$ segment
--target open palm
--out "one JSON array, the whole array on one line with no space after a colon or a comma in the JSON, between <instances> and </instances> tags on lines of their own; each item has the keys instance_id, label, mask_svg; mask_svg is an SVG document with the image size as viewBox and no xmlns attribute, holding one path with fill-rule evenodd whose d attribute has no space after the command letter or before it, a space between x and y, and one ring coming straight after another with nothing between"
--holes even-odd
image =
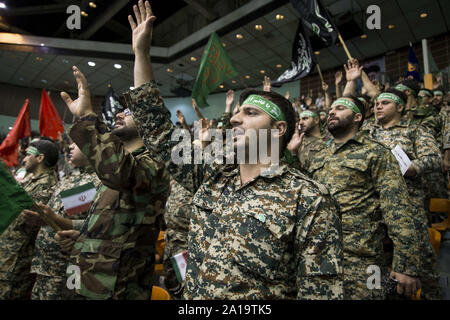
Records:
<instances>
[{"instance_id":1,"label":"open palm","mask_svg":"<svg viewBox=\"0 0 450 320\"><path fill-rule=\"evenodd\" d=\"M156 18L153 14L151 7L148 1L143 2L142 0L139 0L138 6L134 5L133 10L135 14L136 22L133 19L131 15L128 16L128 20L130 24L132 31L132 48L135 53L139 52L143 52L148 53L150 50L152 37L153 25Z\"/></svg>"},{"instance_id":2,"label":"open palm","mask_svg":"<svg viewBox=\"0 0 450 320\"><path fill-rule=\"evenodd\" d=\"M72 67L74 76L77 83L78 89L78 99L72 100L70 96L65 92L61 92L61 96L64 101L68 107L72 114L78 117L81 117L88 114L94 112L91 104L91 100L90 93L88 87L88 83L85 77L77 67L75 66Z\"/></svg>"}]
</instances>

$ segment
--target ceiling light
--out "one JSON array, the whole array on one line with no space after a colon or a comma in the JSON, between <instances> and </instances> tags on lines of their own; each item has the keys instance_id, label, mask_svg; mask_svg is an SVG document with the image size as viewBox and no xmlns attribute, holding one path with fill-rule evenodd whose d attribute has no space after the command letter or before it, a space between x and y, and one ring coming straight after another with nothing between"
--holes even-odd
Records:
<instances>
[{"instance_id":1,"label":"ceiling light","mask_svg":"<svg viewBox=\"0 0 450 320\"><path fill-rule=\"evenodd\" d=\"M250 79L250 75L246 75L245 77L246 79Z\"/></svg>"},{"instance_id":2,"label":"ceiling light","mask_svg":"<svg viewBox=\"0 0 450 320\"><path fill-rule=\"evenodd\" d=\"M241 34L236 34L236 38L238 39L242 39L245 37Z\"/></svg>"},{"instance_id":3,"label":"ceiling light","mask_svg":"<svg viewBox=\"0 0 450 320\"><path fill-rule=\"evenodd\" d=\"M237 82L234 80L232 80L232 83L235 84Z\"/></svg>"},{"instance_id":4,"label":"ceiling light","mask_svg":"<svg viewBox=\"0 0 450 320\"><path fill-rule=\"evenodd\" d=\"M222 42L223 47L226 47L226 43L224 42Z\"/></svg>"},{"instance_id":5,"label":"ceiling light","mask_svg":"<svg viewBox=\"0 0 450 320\"><path fill-rule=\"evenodd\" d=\"M172 73L174 71L172 69L168 68L166 70L168 73Z\"/></svg>"},{"instance_id":6,"label":"ceiling light","mask_svg":"<svg viewBox=\"0 0 450 320\"><path fill-rule=\"evenodd\" d=\"M107 87L110 88L111 86L111 84L108 84Z\"/></svg>"},{"instance_id":7,"label":"ceiling light","mask_svg":"<svg viewBox=\"0 0 450 320\"><path fill-rule=\"evenodd\" d=\"M40 44L41 48L42 47L46 45L43 43Z\"/></svg>"},{"instance_id":8,"label":"ceiling light","mask_svg":"<svg viewBox=\"0 0 450 320\"><path fill-rule=\"evenodd\" d=\"M276 20L280 20L284 19L284 16L280 14L277 14L276 16Z\"/></svg>"},{"instance_id":9,"label":"ceiling light","mask_svg":"<svg viewBox=\"0 0 450 320\"><path fill-rule=\"evenodd\" d=\"M46 79L42 79L41 82L46 83L47 83L47 80Z\"/></svg>"},{"instance_id":10,"label":"ceiling light","mask_svg":"<svg viewBox=\"0 0 450 320\"><path fill-rule=\"evenodd\" d=\"M2 9L6 8L6 4L2 2L0 2L0 9Z\"/></svg>"},{"instance_id":11,"label":"ceiling light","mask_svg":"<svg viewBox=\"0 0 450 320\"><path fill-rule=\"evenodd\" d=\"M277 64L276 66L277 68L281 68L283 66L281 64Z\"/></svg>"},{"instance_id":12,"label":"ceiling light","mask_svg":"<svg viewBox=\"0 0 450 320\"><path fill-rule=\"evenodd\" d=\"M263 74L266 72L264 70L260 70L260 73Z\"/></svg>"},{"instance_id":13,"label":"ceiling light","mask_svg":"<svg viewBox=\"0 0 450 320\"><path fill-rule=\"evenodd\" d=\"M395 26L391 24L392 25L388 25L389 30L390 29L393 29Z\"/></svg>"},{"instance_id":14,"label":"ceiling light","mask_svg":"<svg viewBox=\"0 0 450 320\"><path fill-rule=\"evenodd\" d=\"M119 69L121 69L123 67L119 64L114 64L114 68Z\"/></svg>"},{"instance_id":15,"label":"ceiling light","mask_svg":"<svg viewBox=\"0 0 450 320\"><path fill-rule=\"evenodd\" d=\"M85 11L81 11L81 15L85 17L89 16L88 15Z\"/></svg>"},{"instance_id":16,"label":"ceiling light","mask_svg":"<svg viewBox=\"0 0 450 320\"><path fill-rule=\"evenodd\" d=\"M88 64L89 66L93 67L97 64L95 62L89 61Z\"/></svg>"},{"instance_id":17,"label":"ceiling light","mask_svg":"<svg viewBox=\"0 0 450 320\"><path fill-rule=\"evenodd\" d=\"M96 8L98 6L93 2L89 2L89 6L92 8Z\"/></svg>"},{"instance_id":18,"label":"ceiling light","mask_svg":"<svg viewBox=\"0 0 450 320\"><path fill-rule=\"evenodd\" d=\"M368 35L365 34L361 35L362 40L363 39L366 39L368 37L366 36Z\"/></svg>"},{"instance_id":19,"label":"ceiling light","mask_svg":"<svg viewBox=\"0 0 450 320\"><path fill-rule=\"evenodd\" d=\"M219 84L219 88L223 89L224 87L225 86L221 84L220 86Z\"/></svg>"},{"instance_id":20,"label":"ceiling light","mask_svg":"<svg viewBox=\"0 0 450 320\"><path fill-rule=\"evenodd\" d=\"M427 17L427 13L421 13L420 16L420 18L426 18Z\"/></svg>"},{"instance_id":21,"label":"ceiling light","mask_svg":"<svg viewBox=\"0 0 450 320\"><path fill-rule=\"evenodd\" d=\"M314 53L315 55L319 55L320 53L320 51L315 51Z\"/></svg>"},{"instance_id":22,"label":"ceiling light","mask_svg":"<svg viewBox=\"0 0 450 320\"><path fill-rule=\"evenodd\" d=\"M197 61L197 58L192 56L191 58L190 56L190 60L194 62Z\"/></svg>"},{"instance_id":23,"label":"ceiling light","mask_svg":"<svg viewBox=\"0 0 450 320\"><path fill-rule=\"evenodd\" d=\"M255 25L255 30L261 31L263 28L263 26L261 25Z\"/></svg>"}]
</instances>

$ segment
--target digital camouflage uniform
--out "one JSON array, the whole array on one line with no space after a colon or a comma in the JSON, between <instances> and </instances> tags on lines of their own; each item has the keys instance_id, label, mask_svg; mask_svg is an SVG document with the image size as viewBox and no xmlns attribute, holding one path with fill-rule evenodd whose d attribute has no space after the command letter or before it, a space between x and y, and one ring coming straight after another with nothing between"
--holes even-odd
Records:
<instances>
[{"instance_id":1,"label":"digital camouflage uniform","mask_svg":"<svg viewBox=\"0 0 450 320\"><path fill-rule=\"evenodd\" d=\"M127 152L119 139L108 131L106 125L93 113L76 121L70 130L69 135L88 159L103 184L89 210L89 215L82 227L81 232L70 255L70 263L79 267L81 271L81 288L75 292L79 295L70 298L77 299L150 299L155 260L155 245L160 229L160 220L162 220L169 190L169 176L163 166L152 159L144 147L139 148L131 153Z\"/></svg>"},{"instance_id":2,"label":"digital camouflage uniform","mask_svg":"<svg viewBox=\"0 0 450 320\"><path fill-rule=\"evenodd\" d=\"M406 184L401 175L397 161L389 150L377 142L364 136L362 132L358 132L354 137L344 143L337 143L333 140L327 141L327 147L323 149L312 159L308 172L313 179L328 186L332 195L339 204L342 222L344 253L344 294L346 299L384 299L382 289L368 289L367 284L368 277L372 275L365 270L371 265L379 266L383 276L386 272L387 266L384 261L383 246L384 232L383 223L387 225L388 233L394 244L394 248L392 268L396 272L413 276L417 276L419 263L418 240L418 234L415 227L412 206L409 199Z\"/></svg>"},{"instance_id":3,"label":"digital camouflage uniform","mask_svg":"<svg viewBox=\"0 0 450 320\"><path fill-rule=\"evenodd\" d=\"M169 171L179 183L194 193L189 234L187 266L184 298L190 299L339 299L343 297L342 276L342 253L340 223L335 207L325 187L311 180L295 169L283 163L263 171L249 183L241 185L239 167L235 165L212 165L176 164L171 161L171 146L190 147L190 141L170 141L174 127L170 120L170 113L165 107L155 80L125 94L125 101L130 109L146 146L154 157L165 162Z\"/></svg>"},{"instance_id":4,"label":"digital camouflage uniform","mask_svg":"<svg viewBox=\"0 0 450 320\"><path fill-rule=\"evenodd\" d=\"M184 283L180 283L177 279L170 258L179 253L188 249L188 236L191 211L192 192L187 190L174 180L172 182L171 191L168 200L164 217L166 225L165 236L165 248L163 262L165 279L164 283L170 294L176 298L180 299L184 288Z\"/></svg>"},{"instance_id":5,"label":"digital camouflage uniform","mask_svg":"<svg viewBox=\"0 0 450 320\"><path fill-rule=\"evenodd\" d=\"M317 137L310 135L307 136L305 133L302 143L297 152L300 168L305 168L309 167L310 162L317 152L319 152L325 146L326 138L323 134L321 137Z\"/></svg>"},{"instance_id":6,"label":"digital camouflage uniform","mask_svg":"<svg viewBox=\"0 0 450 320\"><path fill-rule=\"evenodd\" d=\"M58 241L54 239L55 231L49 226L42 226L36 238L34 255L32 260L31 273L37 274L35 283L32 290L32 300L58 300L62 299L62 286L66 284L65 281L66 270L69 259L68 255L61 251ZM75 220L84 220L87 216L87 211L79 213L75 215L66 215L60 192L71 189L92 182L97 189L100 187L101 183L91 166L80 168L72 168L72 172L62 178L55 187L51 198L48 204L56 214L68 219Z\"/></svg>"},{"instance_id":7,"label":"digital camouflage uniform","mask_svg":"<svg viewBox=\"0 0 450 320\"><path fill-rule=\"evenodd\" d=\"M439 149L432 135L425 129L420 126L412 125L408 126L406 121L402 121L397 125L384 129L379 125L374 125L368 136L381 143L391 150L399 145L412 162L412 166L418 174L414 177L405 177L406 182L410 198L415 208L415 212L414 217L417 229L420 230L420 260L421 264L420 273L420 279L422 283L422 290L426 297L431 298L440 298L439 281L439 274L437 271L437 262L435 253L431 245L428 232L428 222L424 206L425 194L425 186L422 178L431 172L440 170L442 165Z\"/></svg>"},{"instance_id":8,"label":"digital camouflage uniform","mask_svg":"<svg viewBox=\"0 0 450 320\"><path fill-rule=\"evenodd\" d=\"M25 223L25 220L19 215L3 233L0 237L0 299L29 299L34 280L30 273L31 262L33 254L36 237L40 227L31 226ZM20 183L27 193L28 192L35 202L47 204L53 192L52 189L57 181L53 170L50 169L36 177L30 175Z\"/></svg>"}]
</instances>

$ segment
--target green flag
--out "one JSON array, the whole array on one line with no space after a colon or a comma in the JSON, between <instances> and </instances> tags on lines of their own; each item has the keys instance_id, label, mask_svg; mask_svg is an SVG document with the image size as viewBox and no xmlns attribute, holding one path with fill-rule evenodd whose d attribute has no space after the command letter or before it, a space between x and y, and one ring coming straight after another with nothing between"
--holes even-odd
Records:
<instances>
[{"instance_id":1,"label":"green flag","mask_svg":"<svg viewBox=\"0 0 450 320\"><path fill-rule=\"evenodd\" d=\"M3 161L0 161L0 236L18 216L24 209L31 208L33 201L26 191L18 184L12 175L11 175Z\"/></svg>"},{"instance_id":2,"label":"green flag","mask_svg":"<svg viewBox=\"0 0 450 320\"><path fill-rule=\"evenodd\" d=\"M430 47L428 45L427 49L428 51L429 69L430 73L438 73L439 71L439 69L431 53Z\"/></svg>"},{"instance_id":3,"label":"green flag","mask_svg":"<svg viewBox=\"0 0 450 320\"><path fill-rule=\"evenodd\" d=\"M202 59L192 93L192 98L195 99L199 107L204 107L208 106L206 98L210 92L214 90L223 82L231 78L235 77L238 73L231 63L227 53L221 43L217 34L213 33L210 38L203 54Z\"/></svg>"}]
</instances>

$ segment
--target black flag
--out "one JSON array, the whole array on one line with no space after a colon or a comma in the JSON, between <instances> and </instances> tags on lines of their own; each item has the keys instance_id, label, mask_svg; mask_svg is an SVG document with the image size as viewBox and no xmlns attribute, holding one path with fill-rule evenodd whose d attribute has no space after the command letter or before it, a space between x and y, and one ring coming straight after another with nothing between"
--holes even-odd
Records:
<instances>
[{"instance_id":1,"label":"black flag","mask_svg":"<svg viewBox=\"0 0 450 320\"><path fill-rule=\"evenodd\" d=\"M112 87L110 87L107 94L105 98L105 101L103 105L102 110L103 119L106 125L111 129L113 129L115 124L115 115L120 112L121 112L125 109L121 104L118 96L115 92Z\"/></svg>"},{"instance_id":2,"label":"black flag","mask_svg":"<svg viewBox=\"0 0 450 320\"><path fill-rule=\"evenodd\" d=\"M291 64L291 68L287 69L278 79L272 82L271 85L278 86L284 83L298 80L308 75L310 71L314 68L315 63L309 38L305 33L302 22L300 19L298 26L295 39L293 44Z\"/></svg>"},{"instance_id":3,"label":"black flag","mask_svg":"<svg viewBox=\"0 0 450 320\"><path fill-rule=\"evenodd\" d=\"M313 31L325 44L327 46L334 44L337 38L337 28L333 25L332 21L329 16L328 13L322 5L319 0L291 0L292 5L299 13L301 18L304 22L306 27Z\"/></svg>"}]
</instances>

